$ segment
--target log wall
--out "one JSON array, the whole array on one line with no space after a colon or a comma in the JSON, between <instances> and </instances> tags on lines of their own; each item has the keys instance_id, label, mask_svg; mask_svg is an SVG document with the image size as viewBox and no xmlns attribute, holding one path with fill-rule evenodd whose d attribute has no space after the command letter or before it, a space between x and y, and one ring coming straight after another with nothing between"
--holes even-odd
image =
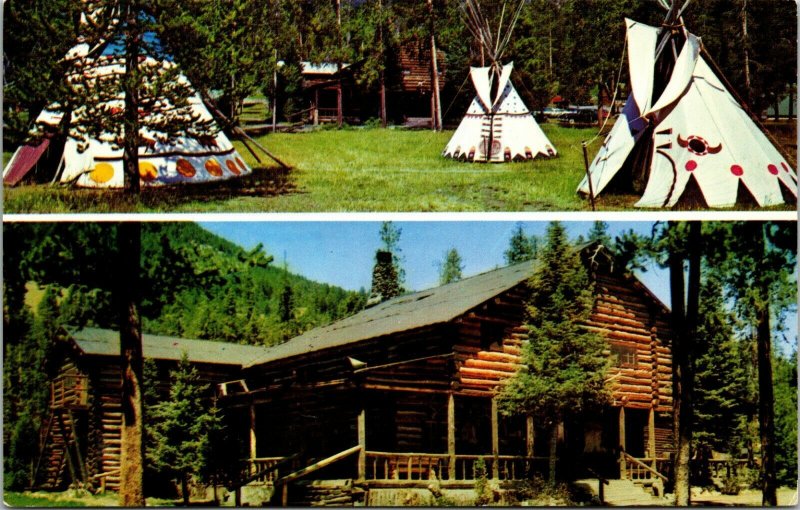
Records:
<instances>
[{"instance_id":1,"label":"log wall","mask_svg":"<svg viewBox=\"0 0 800 510\"><path fill-rule=\"evenodd\" d=\"M431 88L431 54L430 45L428 41L414 39L407 42L401 46L398 57L398 63L401 75L401 87L404 92L429 92ZM444 85L445 69L445 55L443 51L437 49L437 62L439 70L439 85L441 89Z\"/></svg>"},{"instance_id":2,"label":"log wall","mask_svg":"<svg viewBox=\"0 0 800 510\"><path fill-rule=\"evenodd\" d=\"M602 274L597 276L597 299L587 328L605 337L610 346L609 353L616 347L626 352L635 353L635 363L620 363L611 369L609 375L615 406L643 409L655 408L659 412L671 411L672 399L672 361L668 317L664 309L658 305L640 283L632 278Z\"/></svg>"},{"instance_id":3,"label":"log wall","mask_svg":"<svg viewBox=\"0 0 800 510\"><path fill-rule=\"evenodd\" d=\"M88 406L86 436L78 439L85 445L87 473L95 485L99 485L98 475L103 475L107 489L117 490L119 486L122 417L121 404L121 370L117 358L72 355L65 358L58 375L85 375L88 379ZM240 367L236 365L195 364L202 384L214 385L239 375ZM154 381L146 381L146 384L155 384L161 395L168 396L170 382L168 373L178 365L173 361L157 361L158 380Z\"/></svg>"}]
</instances>

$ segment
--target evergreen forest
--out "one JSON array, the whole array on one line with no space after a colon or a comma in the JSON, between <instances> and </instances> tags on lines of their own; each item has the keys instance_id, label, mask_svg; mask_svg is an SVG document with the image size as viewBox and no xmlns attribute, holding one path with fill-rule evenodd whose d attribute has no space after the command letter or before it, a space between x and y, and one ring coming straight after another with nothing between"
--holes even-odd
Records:
<instances>
[{"instance_id":1,"label":"evergreen forest","mask_svg":"<svg viewBox=\"0 0 800 510\"><path fill-rule=\"evenodd\" d=\"M362 121L380 118L380 91L385 91L388 122L396 122L428 103L419 99L414 103L402 98L402 53L408 50L421 51L423 67L432 35L444 57L438 65L441 76L441 111L446 121L459 120L474 95L467 83L470 65L481 65L481 48L467 28L459 1L343 0L288 0L212 2L185 2L174 0L129 0L125 6L144 14L141 29L155 34L161 44L144 44L150 53L173 59L200 92L213 94L221 111L235 122L241 117L244 98L258 96L270 99L279 120L290 120L306 107L301 62L348 64L346 103L357 108ZM527 0L524 5L503 59L514 62L518 91L532 110L542 110L556 94L575 104L596 104L599 97L626 96L627 66L621 66L625 44L625 17L658 26L666 13L656 0ZM694 0L683 15L688 29L699 36L726 77L756 113L762 112L793 91L796 80L796 4L781 0ZM78 24L85 2L75 0L40 0L4 3L4 141L12 147L25 138L31 122L45 105L68 97L62 78L66 71L63 57L80 36L89 42L107 37L100 19L96 27ZM481 7L494 28L505 14L506 28L512 3L502 0L484 0ZM98 9L115 3L107 0L91 4Z\"/></svg>"}]
</instances>

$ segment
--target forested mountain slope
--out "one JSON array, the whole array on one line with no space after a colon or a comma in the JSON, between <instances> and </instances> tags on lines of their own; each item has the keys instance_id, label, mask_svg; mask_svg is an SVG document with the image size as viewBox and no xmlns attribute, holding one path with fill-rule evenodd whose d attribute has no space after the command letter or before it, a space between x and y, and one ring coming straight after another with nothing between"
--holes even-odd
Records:
<instances>
[{"instance_id":1,"label":"forested mountain slope","mask_svg":"<svg viewBox=\"0 0 800 510\"><path fill-rule=\"evenodd\" d=\"M141 312L144 332L244 343L270 345L281 342L305 330L351 314L363 307L366 295L311 281L275 266L273 258L260 246L248 251L191 223L167 223L147 222L142 227L142 289ZM14 315L22 310L26 283L32 281L41 286L52 285L60 323L75 326L91 325L116 329L116 315L113 305L113 275L121 269L115 266L114 224L10 224L5 226L7 252L4 271L7 312Z\"/></svg>"}]
</instances>

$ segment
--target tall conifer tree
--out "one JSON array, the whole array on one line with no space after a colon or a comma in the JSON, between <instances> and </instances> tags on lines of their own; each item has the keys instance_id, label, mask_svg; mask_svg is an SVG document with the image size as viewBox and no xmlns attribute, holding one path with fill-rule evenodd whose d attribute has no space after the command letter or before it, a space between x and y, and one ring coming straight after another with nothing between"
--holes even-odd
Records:
<instances>
[{"instance_id":1,"label":"tall conifer tree","mask_svg":"<svg viewBox=\"0 0 800 510\"><path fill-rule=\"evenodd\" d=\"M544 247L539 260L540 266L529 282L530 294L527 304L527 324L530 341L524 346L522 356L525 368L516 373L502 389L499 395L499 408L505 415L526 414L533 415L550 429L550 460L549 479L551 484L555 483L556 433L558 424L567 417L586 411L608 401L610 394L605 387L605 376L610 360L602 353L606 343L600 336L587 330L583 325L591 313L594 301L592 282L580 258L580 254L569 244L564 227L559 222L552 222L548 228Z\"/></svg>"}]
</instances>

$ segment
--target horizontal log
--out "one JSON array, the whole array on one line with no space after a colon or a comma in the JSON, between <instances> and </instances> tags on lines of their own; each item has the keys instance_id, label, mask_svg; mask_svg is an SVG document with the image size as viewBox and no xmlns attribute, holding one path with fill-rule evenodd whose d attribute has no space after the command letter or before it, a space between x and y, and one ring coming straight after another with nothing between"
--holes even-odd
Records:
<instances>
[{"instance_id":1,"label":"horizontal log","mask_svg":"<svg viewBox=\"0 0 800 510\"><path fill-rule=\"evenodd\" d=\"M496 381L492 381L483 379L463 378L462 376L461 381L462 386L470 386L487 388L494 388L502 384L503 380Z\"/></svg>"},{"instance_id":2,"label":"horizontal log","mask_svg":"<svg viewBox=\"0 0 800 510\"><path fill-rule=\"evenodd\" d=\"M477 354L483 350L479 346L475 346L467 345L460 343L454 346L454 351L459 354L463 353L472 354Z\"/></svg>"},{"instance_id":3,"label":"horizontal log","mask_svg":"<svg viewBox=\"0 0 800 510\"><path fill-rule=\"evenodd\" d=\"M426 394L447 394L451 390L410 387L404 386L396 386L377 384L368 384L363 384L363 388L368 390L385 391L391 391Z\"/></svg>"},{"instance_id":4,"label":"horizontal log","mask_svg":"<svg viewBox=\"0 0 800 510\"><path fill-rule=\"evenodd\" d=\"M610 340L624 340L636 343L637 344L650 344L650 338L648 335L631 333L592 326L585 326L587 330L595 332L604 336Z\"/></svg>"},{"instance_id":5,"label":"horizontal log","mask_svg":"<svg viewBox=\"0 0 800 510\"><path fill-rule=\"evenodd\" d=\"M487 361L499 362L512 363L520 363L520 358L518 355L504 352L486 351L481 350L477 352L477 359Z\"/></svg>"},{"instance_id":6,"label":"horizontal log","mask_svg":"<svg viewBox=\"0 0 800 510\"><path fill-rule=\"evenodd\" d=\"M649 386L639 385L634 385L627 384L623 385L616 385L613 390L615 394L642 394L651 395L652 391Z\"/></svg>"},{"instance_id":7,"label":"horizontal log","mask_svg":"<svg viewBox=\"0 0 800 510\"><path fill-rule=\"evenodd\" d=\"M468 359L464 362L466 367L501 371L514 373L519 369L520 365L517 363L490 361L479 359Z\"/></svg>"},{"instance_id":8,"label":"horizontal log","mask_svg":"<svg viewBox=\"0 0 800 510\"><path fill-rule=\"evenodd\" d=\"M495 380L504 379L513 375L513 372L483 369L467 367L462 367L460 371L462 375L462 380L465 378Z\"/></svg>"},{"instance_id":9,"label":"horizontal log","mask_svg":"<svg viewBox=\"0 0 800 510\"><path fill-rule=\"evenodd\" d=\"M604 307L602 308L598 307L590 316L590 321L595 322L611 324L617 327L623 327L632 329L636 331L643 331L649 334L650 330L645 320L641 320L637 318L624 317Z\"/></svg>"}]
</instances>

